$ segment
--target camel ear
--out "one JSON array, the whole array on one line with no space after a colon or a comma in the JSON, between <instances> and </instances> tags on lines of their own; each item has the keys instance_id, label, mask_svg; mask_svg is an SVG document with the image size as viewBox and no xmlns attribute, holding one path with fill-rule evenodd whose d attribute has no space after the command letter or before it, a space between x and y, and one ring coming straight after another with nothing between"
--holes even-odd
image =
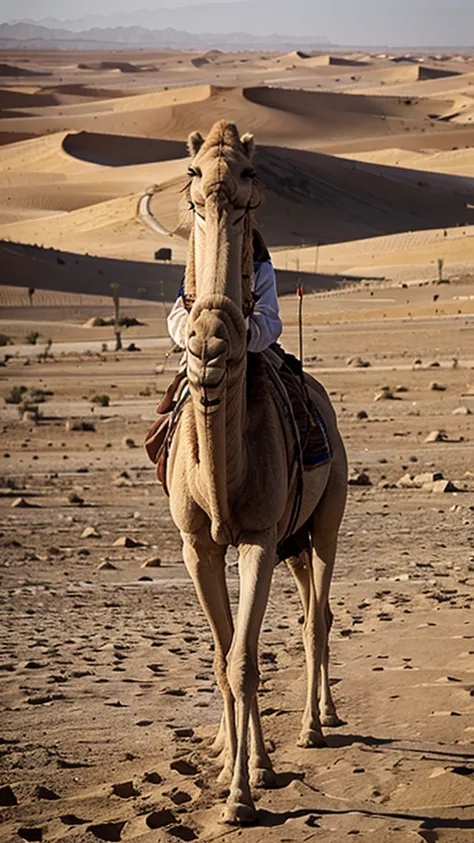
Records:
<instances>
[{"instance_id":1,"label":"camel ear","mask_svg":"<svg viewBox=\"0 0 474 843\"><path fill-rule=\"evenodd\" d=\"M245 133L241 138L241 142L245 153L251 161L253 157L255 152L255 142L253 134Z\"/></svg>"},{"instance_id":2,"label":"camel ear","mask_svg":"<svg viewBox=\"0 0 474 843\"><path fill-rule=\"evenodd\" d=\"M191 158L195 157L201 148L204 143L204 139L200 132L197 131L190 134L188 138L187 145L188 151Z\"/></svg>"}]
</instances>

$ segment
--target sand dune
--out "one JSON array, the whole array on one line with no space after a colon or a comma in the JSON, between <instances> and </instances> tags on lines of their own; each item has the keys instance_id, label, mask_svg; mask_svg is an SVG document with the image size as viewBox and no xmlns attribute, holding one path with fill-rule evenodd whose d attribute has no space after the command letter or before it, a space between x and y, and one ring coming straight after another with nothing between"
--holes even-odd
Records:
<instances>
[{"instance_id":1,"label":"sand dune","mask_svg":"<svg viewBox=\"0 0 474 843\"><path fill-rule=\"evenodd\" d=\"M474 259L474 226L460 227L408 232L350 242L322 246L317 250L312 247L274 252L274 258L276 267L294 269L297 265L302 272L313 272L316 263L320 274L334 275L350 278L384 277L395 281L432 280L437 277L437 260L442 257L449 275L459 274L471 271Z\"/></svg>"},{"instance_id":2,"label":"sand dune","mask_svg":"<svg viewBox=\"0 0 474 843\"><path fill-rule=\"evenodd\" d=\"M440 152L414 152L409 150L392 148L362 152L358 152L351 155L345 153L344 157L366 162L382 164L392 167L401 167L411 170L442 173L452 175L457 175L474 179L474 149L455 150Z\"/></svg>"},{"instance_id":3,"label":"sand dune","mask_svg":"<svg viewBox=\"0 0 474 843\"><path fill-rule=\"evenodd\" d=\"M51 75L43 71L31 69L9 64L1 61L0 66L0 77L23 77L44 76Z\"/></svg>"},{"instance_id":4,"label":"sand dune","mask_svg":"<svg viewBox=\"0 0 474 843\"><path fill-rule=\"evenodd\" d=\"M432 138L454 131L441 122L429 127L429 114L452 108L452 100L406 100L395 97L365 96L281 89L269 87L235 88L200 86L93 103L89 106L84 104L62 108L60 116L54 108L43 109L44 116L3 119L1 127L4 132L28 132L40 135L65 129L98 133L184 140L191 130L208 131L218 114L224 113L245 129L256 133L261 142L292 146L320 146L333 145L339 141L374 138L406 134L408 145L426 146L426 139L417 137L430 127Z\"/></svg>"},{"instance_id":5,"label":"sand dune","mask_svg":"<svg viewBox=\"0 0 474 843\"><path fill-rule=\"evenodd\" d=\"M166 161L186 156L187 152L184 143L178 141L164 140L116 135L108 135L86 132L80 132L76 134L67 133L62 143L62 147L65 152L77 159L107 166L121 167L131 165Z\"/></svg>"},{"instance_id":6,"label":"sand dune","mask_svg":"<svg viewBox=\"0 0 474 843\"><path fill-rule=\"evenodd\" d=\"M351 240L385 233L467 223L474 219L474 211L467 207L472 191L472 182L461 178L425 173L421 170L404 170L350 161L321 154L266 146L257 151L256 164L265 194L265 202L259 212L259 219L264 235L270 245L294 244ZM178 224L177 198L181 184L177 183L170 186L163 185L158 194L152 197L151 204L154 215L170 229Z\"/></svg>"}]
</instances>

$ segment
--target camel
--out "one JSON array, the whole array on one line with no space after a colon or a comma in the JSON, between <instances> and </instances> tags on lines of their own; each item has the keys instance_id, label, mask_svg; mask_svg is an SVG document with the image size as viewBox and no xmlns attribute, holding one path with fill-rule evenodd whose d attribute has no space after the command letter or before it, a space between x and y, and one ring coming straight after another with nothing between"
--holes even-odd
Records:
<instances>
[{"instance_id":1,"label":"camel","mask_svg":"<svg viewBox=\"0 0 474 843\"><path fill-rule=\"evenodd\" d=\"M224 714L214 748L222 750L223 768L218 780L230 786L223 820L232 824L251 823L257 819L250 786L273 786L276 778L264 742L258 708L258 641L277 557L277 545L287 531L297 491L298 473L293 470L289 444L295 440L287 418L282 418L260 355L247 355L247 313L252 269L249 242L252 209L259 201L259 187L253 166L254 142L252 135L240 137L234 124L224 121L216 123L205 140L198 131L189 136L188 149L192 159L187 200L193 215L184 290L191 307L186 342L189 400L185 403L170 444L166 475L172 519L182 535L184 561L211 629L215 646L214 670L224 703ZM308 525L313 550L287 560L300 594L304 612L303 636L307 667L307 697L298 744L304 748L325 745L321 726L339 724L328 678L329 593L339 528L345 507L347 482L347 459L329 397L319 382L305 375L308 391L326 426L333 458L312 470L300 472L301 502L295 530ZM225 556L228 546L237 548L239 559L240 594L237 616L233 621L225 578Z\"/></svg>"}]
</instances>

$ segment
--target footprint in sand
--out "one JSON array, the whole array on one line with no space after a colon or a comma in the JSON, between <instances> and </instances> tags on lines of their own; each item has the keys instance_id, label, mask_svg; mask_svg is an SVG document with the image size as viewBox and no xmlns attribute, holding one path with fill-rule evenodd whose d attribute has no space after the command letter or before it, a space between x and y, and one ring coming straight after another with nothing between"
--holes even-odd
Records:
<instances>
[{"instance_id":1,"label":"footprint in sand","mask_svg":"<svg viewBox=\"0 0 474 843\"><path fill-rule=\"evenodd\" d=\"M153 772L146 773L143 778L143 781L151 783L156 785L161 784L163 780L161 776L157 772L153 771Z\"/></svg>"},{"instance_id":2,"label":"footprint in sand","mask_svg":"<svg viewBox=\"0 0 474 843\"><path fill-rule=\"evenodd\" d=\"M186 776L193 776L198 774L199 770L195 765L183 758L181 758L174 761L170 764L170 769L177 772L181 775Z\"/></svg>"},{"instance_id":3,"label":"footprint in sand","mask_svg":"<svg viewBox=\"0 0 474 843\"><path fill-rule=\"evenodd\" d=\"M146 819L147 826L153 830L165 827L177 822L176 817L170 809L162 809L161 810L153 811Z\"/></svg>"},{"instance_id":4,"label":"footprint in sand","mask_svg":"<svg viewBox=\"0 0 474 843\"><path fill-rule=\"evenodd\" d=\"M52 790L44 786L39 785L36 790L36 795L38 799L47 800L59 800L60 796Z\"/></svg>"},{"instance_id":5,"label":"footprint in sand","mask_svg":"<svg viewBox=\"0 0 474 843\"><path fill-rule=\"evenodd\" d=\"M126 799L138 796L140 795L140 791L135 788L133 781L129 781L121 783L115 784L112 787L113 793L117 796L123 799Z\"/></svg>"},{"instance_id":6,"label":"footprint in sand","mask_svg":"<svg viewBox=\"0 0 474 843\"><path fill-rule=\"evenodd\" d=\"M42 841L43 837L43 829L39 827L24 827L18 829L18 834L20 838L26 841Z\"/></svg>"},{"instance_id":7,"label":"footprint in sand","mask_svg":"<svg viewBox=\"0 0 474 843\"><path fill-rule=\"evenodd\" d=\"M84 825L91 820L82 819L73 814L65 814L60 817L60 821L65 825L71 826Z\"/></svg>"},{"instance_id":8,"label":"footprint in sand","mask_svg":"<svg viewBox=\"0 0 474 843\"><path fill-rule=\"evenodd\" d=\"M4 786L0 787L0 807L17 806L18 802L17 798L13 790L8 784Z\"/></svg>"},{"instance_id":9,"label":"footprint in sand","mask_svg":"<svg viewBox=\"0 0 474 843\"><path fill-rule=\"evenodd\" d=\"M109 822L88 826L87 830L93 834L98 840L109 841L109 843L118 843L121 839L121 834L126 824L123 820L122 822Z\"/></svg>"}]
</instances>

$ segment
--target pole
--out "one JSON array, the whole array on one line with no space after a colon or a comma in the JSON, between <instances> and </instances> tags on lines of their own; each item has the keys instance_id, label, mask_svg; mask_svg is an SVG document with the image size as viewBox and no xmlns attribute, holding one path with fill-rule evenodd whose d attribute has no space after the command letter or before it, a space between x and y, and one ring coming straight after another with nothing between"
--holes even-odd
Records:
<instances>
[{"instance_id":1,"label":"pole","mask_svg":"<svg viewBox=\"0 0 474 843\"><path fill-rule=\"evenodd\" d=\"M297 290L298 304L298 315L299 337L299 357L302 366L303 364L303 302L304 290L302 285L298 284Z\"/></svg>"}]
</instances>

